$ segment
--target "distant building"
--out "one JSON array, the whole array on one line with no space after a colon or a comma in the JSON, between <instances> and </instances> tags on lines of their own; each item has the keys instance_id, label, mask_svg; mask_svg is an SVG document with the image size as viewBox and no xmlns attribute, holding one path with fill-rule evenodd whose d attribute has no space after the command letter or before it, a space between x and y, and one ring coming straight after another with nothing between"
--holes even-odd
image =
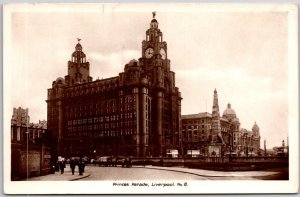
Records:
<instances>
[{"instance_id":1,"label":"distant building","mask_svg":"<svg viewBox=\"0 0 300 197\"><path fill-rule=\"evenodd\" d=\"M281 146L277 146L273 147L274 155L277 156L287 156L288 154L289 149L288 145L285 145L285 141L283 139L282 144Z\"/></svg>"},{"instance_id":2,"label":"distant building","mask_svg":"<svg viewBox=\"0 0 300 197\"><path fill-rule=\"evenodd\" d=\"M23 141L23 140L27 141L27 136L29 141L34 141L35 139L40 137L47 129L47 121L45 120L39 120L39 123L30 123L30 117L28 112L28 108L24 109L20 107L18 108L13 108L13 113L11 121L11 139L12 143L19 142Z\"/></svg>"},{"instance_id":3,"label":"distant building","mask_svg":"<svg viewBox=\"0 0 300 197\"><path fill-rule=\"evenodd\" d=\"M188 150L194 150L194 153L196 152L195 150L200 150L200 155L204 156L208 156L208 146L210 142L209 137L211 131L212 125L212 114L207 112L202 112L202 113L186 115L182 115L182 140L184 152L187 154L189 151L190 155L192 152ZM222 138L225 144L230 144L230 124L228 120L221 117L220 119L221 131ZM228 148L227 146L228 150L229 152L229 146Z\"/></svg>"},{"instance_id":4,"label":"distant building","mask_svg":"<svg viewBox=\"0 0 300 197\"><path fill-rule=\"evenodd\" d=\"M30 120L30 118L28 114L28 108L24 109L20 107L18 108L13 108L13 113L11 121L11 124L15 125L26 126L29 124Z\"/></svg>"},{"instance_id":5,"label":"distant building","mask_svg":"<svg viewBox=\"0 0 300 197\"><path fill-rule=\"evenodd\" d=\"M20 107L13 109L13 113L11 121L11 179L16 180L32 176L35 176L47 174L51 172L51 134L47 130L46 126L47 122L44 120L37 123L30 123L29 120L28 109L23 109Z\"/></svg>"},{"instance_id":6,"label":"distant building","mask_svg":"<svg viewBox=\"0 0 300 197\"><path fill-rule=\"evenodd\" d=\"M117 76L105 79L93 81L89 74L90 64L86 60L86 56L82 50L81 43L77 44L68 64L68 74L64 78L58 77L52 84L52 88L48 89L47 107L48 121L48 129L54 133L56 140L56 147L57 156L61 155L66 157L75 156L118 155L141 156L156 156L165 155L174 149L180 149L181 145L180 121L181 107L181 94L175 84L175 74L170 68L170 61L167 54L167 44L163 39L163 34L158 27L157 21L154 17L150 23L150 27L146 32L146 38L142 43L142 57L137 60L132 60L125 66L124 71Z\"/></svg>"},{"instance_id":7,"label":"distant building","mask_svg":"<svg viewBox=\"0 0 300 197\"><path fill-rule=\"evenodd\" d=\"M200 155L210 155L209 150L208 150L211 143L210 135L219 136L219 142L223 141L222 142L222 155L230 154L244 156L256 155L261 154L260 145L260 130L256 122L253 126L251 131L241 128L240 127L240 123L235 111L231 108L231 104L229 103L223 113L222 117L217 117L213 118L213 115L207 112L197 113L199 114L182 115L182 137L183 149L185 153L190 152L189 150L200 150ZM213 114L218 115L217 98L217 94L215 90L214 95Z\"/></svg>"}]
</instances>

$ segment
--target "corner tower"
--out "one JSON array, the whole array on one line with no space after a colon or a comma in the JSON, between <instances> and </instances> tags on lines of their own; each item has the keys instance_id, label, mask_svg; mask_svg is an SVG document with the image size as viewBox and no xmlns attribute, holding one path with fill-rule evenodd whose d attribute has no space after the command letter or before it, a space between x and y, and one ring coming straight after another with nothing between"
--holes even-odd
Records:
<instances>
[{"instance_id":1,"label":"corner tower","mask_svg":"<svg viewBox=\"0 0 300 197\"><path fill-rule=\"evenodd\" d=\"M154 11L150 26L146 31L146 39L142 41L142 56L139 60L139 65L141 69L141 78L148 83L139 91L142 93L146 93L145 96L150 99L151 106L149 110L151 111L149 124L145 125L151 125L150 134L150 140L149 147L152 147L153 153L158 156L165 155L168 149L180 149L181 145L181 128L180 130L181 122L181 94L175 84L175 73L170 70L170 60L168 59L167 44L163 39L163 34L159 28L159 24Z\"/></svg>"},{"instance_id":2,"label":"corner tower","mask_svg":"<svg viewBox=\"0 0 300 197\"><path fill-rule=\"evenodd\" d=\"M69 75L65 76L65 81L68 86L76 84L80 84L93 81L92 80L92 78L89 73L89 62L86 61L86 56L84 52L82 51L82 47L80 43L80 40L82 39L78 39L78 42L75 47L75 51L72 54L71 59L68 63L68 74Z\"/></svg>"},{"instance_id":3,"label":"corner tower","mask_svg":"<svg viewBox=\"0 0 300 197\"><path fill-rule=\"evenodd\" d=\"M260 138L261 140L260 133L260 129L256 122L255 122L252 128L253 136L253 152L258 153L256 154L260 154Z\"/></svg>"},{"instance_id":4,"label":"corner tower","mask_svg":"<svg viewBox=\"0 0 300 197\"><path fill-rule=\"evenodd\" d=\"M147 59L151 59L153 58L155 59L160 58L164 60L168 59L167 58L167 43L163 41L163 34L158 27L158 22L155 18L156 14L157 13L153 12L153 19L151 20L150 27L146 32L146 41L145 39L142 43L142 57Z\"/></svg>"}]
</instances>

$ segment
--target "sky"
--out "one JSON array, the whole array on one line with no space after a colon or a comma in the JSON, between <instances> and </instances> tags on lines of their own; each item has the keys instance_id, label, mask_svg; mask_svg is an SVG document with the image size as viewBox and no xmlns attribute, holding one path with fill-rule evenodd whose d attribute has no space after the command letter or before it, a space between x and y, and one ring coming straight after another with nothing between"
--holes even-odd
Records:
<instances>
[{"instance_id":1,"label":"sky","mask_svg":"<svg viewBox=\"0 0 300 197\"><path fill-rule=\"evenodd\" d=\"M72 12L60 11L40 11L14 12L11 16L11 46L12 60L9 66L11 70L11 79L10 83L12 107L18 107L29 108L29 114L32 123L47 118L47 90L55 79L67 75L67 63L70 59L77 43L77 38L82 38L81 43L90 65L90 74L94 80L116 76L124 70L125 64L132 60L141 57L141 43L145 38L145 32L149 28L153 9L157 9L156 19L158 20L160 29L163 33L163 38L168 44L167 56L171 61L171 69L176 75L176 85L182 94L182 114L190 114L204 112L212 112L213 94L214 88L218 90L220 113L221 117L229 102L239 118L242 127L251 130L255 121L259 125L261 138L261 145L263 149L263 140L267 139L267 148L280 145L288 136L288 12L225 11L189 10L188 6L183 9L163 9L153 6L146 9L124 10L114 7L107 9L104 5L90 12L87 7L81 11Z\"/></svg>"}]
</instances>

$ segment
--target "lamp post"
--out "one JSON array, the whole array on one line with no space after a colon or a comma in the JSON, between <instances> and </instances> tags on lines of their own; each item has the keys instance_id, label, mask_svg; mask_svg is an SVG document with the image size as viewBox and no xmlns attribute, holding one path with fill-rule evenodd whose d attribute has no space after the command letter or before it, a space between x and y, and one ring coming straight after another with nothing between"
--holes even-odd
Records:
<instances>
[{"instance_id":1,"label":"lamp post","mask_svg":"<svg viewBox=\"0 0 300 197\"><path fill-rule=\"evenodd\" d=\"M246 156L248 157L249 146L249 142L248 133L246 133Z\"/></svg>"},{"instance_id":2,"label":"lamp post","mask_svg":"<svg viewBox=\"0 0 300 197\"><path fill-rule=\"evenodd\" d=\"M26 171L27 173L26 174L28 179L29 175L29 170L28 165L29 167L29 160L28 162L29 156L29 131L27 126L26 130L27 129L25 133L26 135L26 153L27 151L26 158L26 164L27 168Z\"/></svg>"}]
</instances>

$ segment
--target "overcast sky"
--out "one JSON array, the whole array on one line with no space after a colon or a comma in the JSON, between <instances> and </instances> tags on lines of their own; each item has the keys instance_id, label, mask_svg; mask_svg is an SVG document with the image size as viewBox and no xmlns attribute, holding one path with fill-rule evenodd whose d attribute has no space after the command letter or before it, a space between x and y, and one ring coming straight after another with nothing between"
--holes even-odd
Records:
<instances>
[{"instance_id":1,"label":"overcast sky","mask_svg":"<svg viewBox=\"0 0 300 197\"><path fill-rule=\"evenodd\" d=\"M180 9L176 11L165 11L158 8L157 19L164 38L168 45L168 57L171 61L171 68L176 74L176 85L182 93L182 114L190 114L208 111L212 112L213 92L217 88L219 97L220 115L226 108L229 101L236 112L242 127L251 130L255 120L260 128L261 140L261 145L263 149L263 140L267 139L267 148L280 145L288 136L288 22L287 12L262 12L198 11L191 12L187 9ZM16 12L12 15L11 22L12 53L14 57L11 62L12 88L12 107L18 107L29 108L29 114L32 122L47 118L47 90L55 79L67 75L67 63L70 59L78 38L82 39L81 43L90 65L90 74L94 79L112 77L123 71L124 65L132 59L138 59L141 55L141 43L145 38L145 32L149 27L152 16L153 8L130 11L111 11L101 7L98 12L28 12Z\"/></svg>"}]
</instances>

